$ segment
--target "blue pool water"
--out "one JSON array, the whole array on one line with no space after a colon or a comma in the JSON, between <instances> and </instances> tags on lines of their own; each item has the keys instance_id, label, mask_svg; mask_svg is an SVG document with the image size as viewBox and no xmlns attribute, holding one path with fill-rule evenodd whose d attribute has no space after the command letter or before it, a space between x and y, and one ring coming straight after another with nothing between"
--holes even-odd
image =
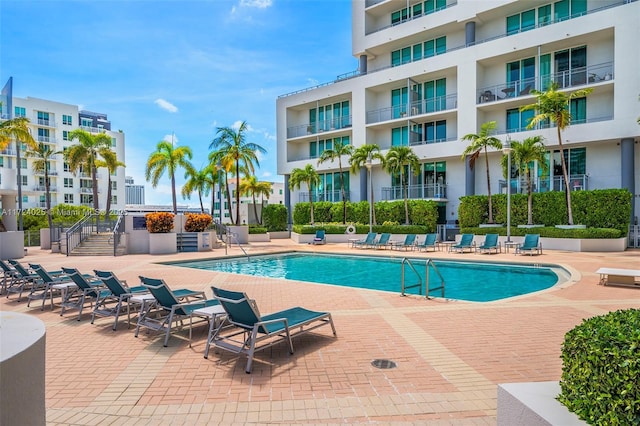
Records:
<instances>
[{"instance_id":1,"label":"blue pool water","mask_svg":"<svg viewBox=\"0 0 640 426\"><path fill-rule=\"evenodd\" d=\"M336 285L395 292L400 292L401 274L401 258L317 254L309 253L284 253L286 254L252 256L248 259L241 258L172 262L171 265L224 272ZM436 266L446 283L445 298L481 302L492 301L530 293L551 287L558 282L559 277L550 267L492 263L434 260ZM425 266L425 259L414 258L410 260L424 282ZM409 286L418 282L416 275L409 267L405 267L405 285ZM432 268L428 268L431 288L439 285L439 279ZM441 297L441 291L432 291L430 296ZM416 288L405 291L411 294L419 294Z\"/></svg>"}]
</instances>

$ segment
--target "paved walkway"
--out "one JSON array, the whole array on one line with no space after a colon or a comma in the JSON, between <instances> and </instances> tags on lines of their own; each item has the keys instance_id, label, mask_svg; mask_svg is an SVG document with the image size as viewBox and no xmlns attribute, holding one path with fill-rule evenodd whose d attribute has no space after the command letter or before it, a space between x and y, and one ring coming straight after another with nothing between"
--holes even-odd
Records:
<instances>
[{"instance_id":1,"label":"paved walkway","mask_svg":"<svg viewBox=\"0 0 640 426\"><path fill-rule=\"evenodd\" d=\"M212 354L204 360L205 326L195 328L193 347L189 347L185 332L173 336L165 349L160 335L142 332L137 339L123 321L117 331L111 331L112 319L99 319L91 326L88 312L79 323L73 311L61 317L58 310L26 308L26 302L0 297L0 309L28 313L41 319L46 325L46 393L47 421L49 425L244 424L367 424L492 425L496 423L496 390L499 383L559 380L561 372L560 349L564 334L584 319L614 310L640 306L640 289L598 286L598 267L637 268L640 263L640 250L620 253L579 253L548 251L534 258L504 254L496 255L429 253L429 257L557 263L572 272L568 282L540 293L499 302L486 303L428 300L389 293L213 272L156 264L161 261L224 256L224 248L210 252L160 256L136 255L117 257L68 257L31 248L22 263L39 263L47 268L74 267L85 273L95 268L109 270L136 286L139 275L164 278L171 286L205 290L210 297L212 284L249 293L265 313L297 305L332 312L339 337L332 337L329 328L316 330L321 337L306 335L294 341L295 353L290 356L284 344L258 353L250 376L244 372L246 360L228 353ZM252 243L246 247L251 254L291 250L354 253L346 244L299 245L287 240L275 240L270 243ZM374 369L370 361L380 358L394 360L397 369ZM370 250L366 252L389 256L389 251ZM242 254L237 247L229 250L229 256Z\"/></svg>"}]
</instances>

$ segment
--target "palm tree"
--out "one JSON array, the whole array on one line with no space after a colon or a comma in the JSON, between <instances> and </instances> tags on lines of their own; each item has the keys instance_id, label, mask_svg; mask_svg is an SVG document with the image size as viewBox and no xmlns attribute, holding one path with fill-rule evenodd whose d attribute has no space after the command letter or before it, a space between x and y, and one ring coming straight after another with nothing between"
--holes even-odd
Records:
<instances>
[{"instance_id":1,"label":"palm tree","mask_svg":"<svg viewBox=\"0 0 640 426\"><path fill-rule=\"evenodd\" d=\"M520 111L534 110L536 114L531 120L527 127L529 129L535 128L540 123L550 120L556 124L557 133L565 190L565 195L569 225L573 225L573 218L571 204L571 195L562 139L561 133L571 122L570 104L572 99L585 97L593 91L592 88L577 90L573 92L569 93L558 91L558 83L552 82L545 92L535 90L531 90L531 94L537 98L537 103L526 105L520 108Z\"/></svg>"},{"instance_id":2,"label":"palm tree","mask_svg":"<svg viewBox=\"0 0 640 426\"><path fill-rule=\"evenodd\" d=\"M209 148L218 150L219 154L223 157L227 157L235 162L234 167L236 174L237 183L236 188L236 225L240 225L240 208L239 173L244 168L248 169L251 175L254 173L254 166L259 166L259 162L256 152L264 153L268 152L258 144L246 142L246 134L248 126L245 120L240 125L237 130L231 127L222 127L217 129L217 136L211 143Z\"/></svg>"},{"instance_id":3,"label":"palm tree","mask_svg":"<svg viewBox=\"0 0 640 426\"><path fill-rule=\"evenodd\" d=\"M409 146L394 146L390 148L385 157L385 169L391 174L398 174L400 177L400 184L403 193L405 212L405 224L409 225L408 200L408 183L405 185L404 175L406 166L417 176L420 172L420 165L418 157Z\"/></svg>"},{"instance_id":4,"label":"palm tree","mask_svg":"<svg viewBox=\"0 0 640 426\"><path fill-rule=\"evenodd\" d=\"M105 212L105 218L108 219L110 215L112 194L112 184L111 175L115 173L118 167L125 167L125 164L117 159L117 154L109 148L102 148L99 153L103 160L96 160L96 167L100 168L101 167L107 168L108 177L107 186L107 192Z\"/></svg>"},{"instance_id":5,"label":"palm tree","mask_svg":"<svg viewBox=\"0 0 640 426\"><path fill-rule=\"evenodd\" d=\"M214 218L215 200L215 186L218 182L218 170L216 166L215 162L210 162L202 171L205 175L205 185L203 189L204 194L208 194L210 190L212 195L211 202L211 214Z\"/></svg>"},{"instance_id":6,"label":"palm tree","mask_svg":"<svg viewBox=\"0 0 640 426\"><path fill-rule=\"evenodd\" d=\"M19 218L18 229L22 229L22 209L21 184L20 149L20 143L24 142L28 148L35 149L38 145L31 134L28 125L30 121L24 117L17 117L0 123L0 150L4 149L10 144L11 140L16 140L16 146L17 176L18 188ZM2 215L0 215L0 232L7 232L2 219Z\"/></svg>"},{"instance_id":7,"label":"palm tree","mask_svg":"<svg viewBox=\"0 0 640 426\"><path fill-rule=\"evenodd\" d=\"M540 136L535 136L524 139L522 142L516 141L511 142L513 164L515 165L519 176L526 176L528 199L528 212L527 225L533 225L532 210L533 188L530 164L536 161L543 172L547 170L546 155L546 150L543 144L543 138ZM511 171L507 170L507 156L502 156L503 175L507 177L507 185L510 185L511 175Z\"/></svg>"},{"instance_id":8,"label":"palm tree","mask_svg":"<svg viewBox=\"0 0 640 426\"><path fill-rule=\"evenodd\" d=\"M69 132L68 137L70 141L76 140L79 142L69 147L64 153L65 160L68 164L71 171L75 174L78 169L82 168L90 171L92 183L92 188L93 206L95 213L99 210L96 160L98 159L99 154L102 149L109 149L111 146L111 138L105 133L92 134L82 129L77 129Z\"/></svg>"},{"instance_id":9,"label":"palm tree","mask_svg":"<svg viewBox=\"0 0 640 426\"><path fill-rule=\"evenodd\" d=\"M239 186L239 190L241 194L247 196L251 195L252 197L254 211L254 215L257 222L259 222L256 201L256 196L260 188L260 183L255 176L249 176L247 179L243 179Z\"/></svg>"},{"instance_id":10,"label":"palm tree","mask_svg":"<svg viewBox=\"0 0 640 426\"><path fill-rule=\"evenodd\" d=\"M307 164L304 169L294 168L291 172L289 180L289 186L291 190L300 189L302 183L307 185L310 203L310 221L312 226L314 223L313 196L313 188L320 183L320 176L311 164Z\"/></svg>"},{"instance_id":11,"label":"palm tree","mask_svg":"<svg viewBox=\"0 0 640 426\"><path fill-rule=\"evenodd\" d=\"M199 170L195 169L193 166L189 165L186 169L184 177L187 179L181 190L181 194L183 198L190 199L192 192L197 191L201 209L201 213L205 214L202 197L207 196L211 187L210 181L211 173L209 169L210 165Z\"/></svg>"},{"instance_id":12,"label":"palm tree","mask_svg":"<svg viewBox=\"0 0 640 426\"><path fill-rule=\"evenodd\" d=\"M341 197L343 205L343 224L345 224L347 212L346 205L346 198L342 164L341 160L342 156L350 156L353 151L353 146L349 144L343 144L342 141L335 141L332 149L327 149L323 151L318 160L317 164L319 165L326 161L331 161L338 160L339 172L339 177L341 193Z\"/></svg>"},{"instance_id":13,"label":"palm tree","mask_svg":"<svg viewBox=\"0 0 640 426\"><path fill-rule=\"evenodd\" d=\"M35 149L32 148L27 151L27 156L34 158L32 165L33 171L37 173L44 173L45 199L45 206L47 214L47 219L50 232L53 230L53 225L51 211L51 203L50 184L49 171L50 161L53 160L56 155L61 154L61 151L54 151L50 149L48 145L38 143Z\"/></svg>"},{"instance_id":14,"label":"palm tree","mask_svg":"<svg viewBox=\"0 0 640 426\"><path fill-rule=\"evenodd\" d=\"M351 165L350 170L353 174L357 172L370 161L374 159L380 160L384 168L384 156L380 154L379 146L375 144L365 144L353 150L353 152L349 161ZM375 207L373 185L370 184L371 191L369 199L372 207L372 225L376 225ZM370 179L369 175L368 179Z\"/></svg>"},{"instance_id":15,"label":"palm tree","mask_svg":"<svg viewBox=\"0 0 640 426\"><path fill-rule=\"evenodd\" d=\"M260 195L261 199L261 206L264 206L264 198L266 197L267 200L269 200L271 194L272 188L272 182L263 181L258 183L256 190L256 195ZM261 208L259 223L261 226L263 223L263 214L264 208Z\"/></svg>"},{"instance_id":16,"label":"palm tree","mask_svg":"<svg viewBox=\"0 0 640 426\"><path fill-rule=\"evenodd\" d=\"M175 174L179 166L186 169L191 166L189 161L192 157L192 150L187 146L178 146L174 147L173 143L163 140L157 144L156 152L151 153L147 161L145 175L147 181L151 180L152 186L156 188L160 179L166 171L169 175L171 181L173 213L177 215L177 206L175 182Z\"/></svg>"},{"instance_id":17,"label":"palm tree","mask_svg":"<svg viewBox=\"0 0 640 426\"><path fill-rule=\"evenodd\" d=\"M471 143L465 150L462 155L462 160L466 159L466 156L470 155L469 167L473 169L476 161L479 157L481 153L484 153L486 168L488 203L488 223L493 224L492 200L489 165L487 148L491 147L499 150L502 149L502 142L497 138L491 135L496 126L496 121L491 121L482 124L478 134L468 134L463 137L462 140L467 141L471 141Z\"/></svg>"}]
</instances>

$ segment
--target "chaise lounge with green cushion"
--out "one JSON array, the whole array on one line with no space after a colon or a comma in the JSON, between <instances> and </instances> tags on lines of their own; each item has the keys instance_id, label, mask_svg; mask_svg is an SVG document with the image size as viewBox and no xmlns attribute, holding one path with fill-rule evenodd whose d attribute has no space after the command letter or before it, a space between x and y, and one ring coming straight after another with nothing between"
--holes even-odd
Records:
<instances>
[{"instance_id":1,"label":"chaise lounge with green cushion","mask_svg":"<svg viewBox=\"0 0 640 426\"><path fill-rule=\"evenodd\" d=\"M515 254L527 254L531 255L536 254L542 254L542 246L539 240L540 238L539 234L526 234L523 243L517 246L515 250Z\"/></svg>"},{"instance_id":2,"label":"chaise lounge with green cushion","mask_svg":"<svg viewBox=\"0 0 640 426\"><path fill-rule=\"evenodd\" d=\"M457 252L464 253L466 249L470 252L475 251L474 234L462 234L460 242L458 244L451 246L451 251L455 251Z\"/></svg>"},{"instance_id":3,"label":"chaise lounge with green cushion","mask_svg":"<svg viewBox=\"0 0 640 426\"><path fill-rule=\"evenodd\" d=\"M499 253L501 252L501 246L498 240L500 234L486 234L484 242L479 246L478 245L477 250L481 253L487 253L491 254L492 252Z\"/></svg>"}]
</instances>

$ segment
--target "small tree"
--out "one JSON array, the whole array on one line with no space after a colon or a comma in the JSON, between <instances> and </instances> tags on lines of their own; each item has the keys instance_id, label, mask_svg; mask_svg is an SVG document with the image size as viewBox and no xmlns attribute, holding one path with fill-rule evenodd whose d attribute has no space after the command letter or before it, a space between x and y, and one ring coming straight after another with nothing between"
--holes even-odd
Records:
<instances>
[{"instance_id":1,"label":"small tree","mask_svg":"<svg viewBox=\"0 0 640 426\"><path fill-rule=\"evenodd\" d=\"M157 144L156 151L150 154L146 164L145 177L147 181L151 181L153 188L157 187L160 179L166 171L169 175L171 183L172 195L173 213L177 215L177 207L175 174L179 166L185 168L191 167L189 161L192 157L192 152L190 148L186 146L180 146L174 147L173 143L163 140Z\"/></svg>"},{"instance_id":2,"label":"small tree","mask_svg":"<svg viewBox=\"0 0 640 426\"><path fill-rule=\"evenodd\" d=\"M53 226L51 207L50 181L49 174L49 168L50 162L56 155L61 154L61 151L56 151L50 150L49 146L44 144L39 144L33 149L29 149L26 153L28 157L33 157L34 159L32 166L35 173L44 173L45 200L46 214L49 228L51 234Z\"/></svg>"},{"instance_id":3,"label":"small tree","mask_svg":"<svg viewBox=\"0 0 640 426\"><path fill-rule=\"evenodd\" d=\"M307 164L304 169L294 168L291 173L289 180L289 186L291 190L300 189L302 184L306 184L308 188L310 207L310 219L311 225L314 225L313 193L314 186L318 185L320 181L320 177L311 164Z\"/></svg>"},{"instance_id":4,"label":"small tree","mask_svg":"<svg viewBox=\"0 0 640 426\"><path fill-rule=\"evenodd\" d=\"M500 150L502 148L502 144L499 139L491 135L496 126L496 121L491 121L482 124L479 134L468 134L462 137L462 141L470 141L471 143L465 150L462 155L463 162L468 154L470 157L469 165L472 170L473 169L476 161L479 157L481 153L484 153L486 168L488 203L488 223L493 224L493 220L492 197L491 190L490 173L487 148L490 147Z\"/></svg>"},{"instance_id":5,"label":"small tree","mask_svg":"<svg viewBox=\"0 0 640 426\"><path fill-rule=\"evenodd\" d=\"M367 163L367 162L376 159L380 161L384 168L384 156L380 154L379 146L375 144L366 144L354 149L354 150L349 161L351 165L350 172L355 173L362 169ZM370 182L371 191L369 201L372 207L372 225L376 225L375 205L373 185ZM371 178L369 175L367 179Z\"/></svg>"},{"instance_id":6,"label":"small tree","mask_svg":"<svg viewBox=\"0 0 640 426\"><path fill-rule=\"evenodd\" d=\"M386 166L386 170L391 174L398 174L400 178L400 185L403 194L405 213L405 224L409 225L408 192L408 179L405 184L404 176L406 168L410 169L415 176L419 175L420 171L420 166L419 159L410 147L404 146L394 146L388 151L384 162Z\"/></svg>"},{"instance_id":7,"label":"small tree","mask_svg":"<svg viewBox=\"0 0 640 426\"><path fill-rule=\"evenodd\" d=\"M340 141L334 141L333 148L324 150L318 160L318 165L326 161L331 161L338 160L339 176L339 181L341 193L341 197L343 206L343 224L346 223L347 210L346 205L346 198L344 181L342 164L341 160L342 156L350 156L353 151L353 146L349 144L344 144Z\"/></svg>"}]
</instances>

